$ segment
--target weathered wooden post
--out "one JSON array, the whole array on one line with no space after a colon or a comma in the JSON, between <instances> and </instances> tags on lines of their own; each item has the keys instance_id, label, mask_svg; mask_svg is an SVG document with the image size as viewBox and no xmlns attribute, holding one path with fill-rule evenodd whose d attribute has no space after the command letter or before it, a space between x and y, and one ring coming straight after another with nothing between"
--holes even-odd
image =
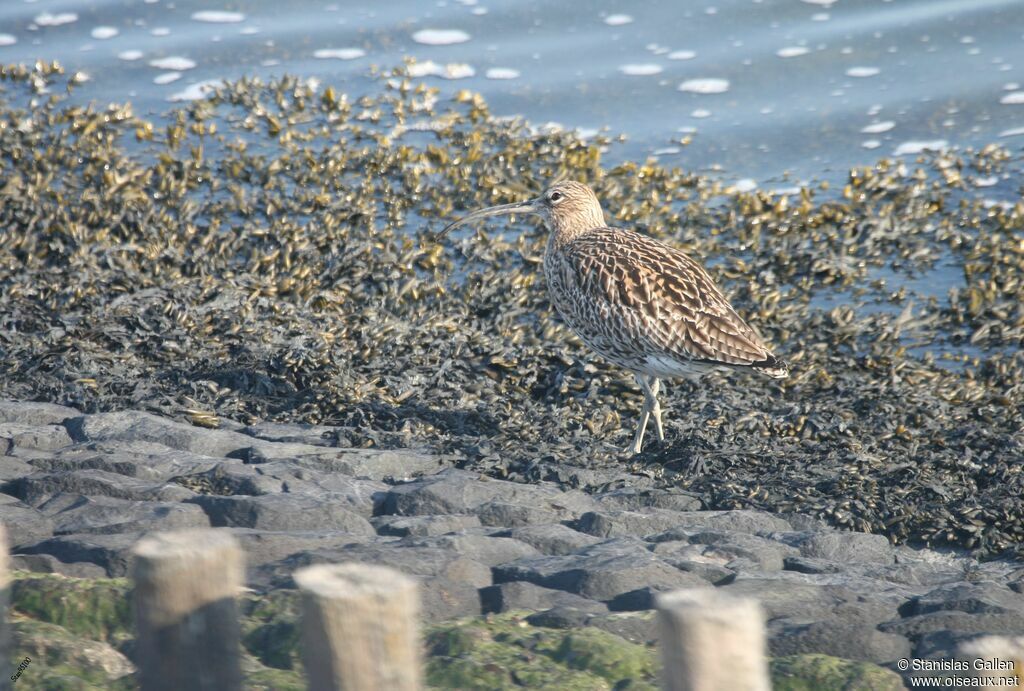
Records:
<instances>
[{"instance_id":1,"label":"weathered wooden post","mask_svg":"<svg viewBox=\"0 0 1024 691\"><path fill-rule=\"evenodd\" d=\"M416 580L390 568L354 563L333 565L314 565L295 572L294 579L302 594L302 654L310 691L418 691L422 686L422 675L419 630L419 595Z\"/></svg>"},{"instance_id":2,"label":"weathered wooden post","mask_svg":"<svg viewBox=\"0 0 1024 691\"><path fill-rule=\"evenodd\" d=\"M959 646L957 658L966 662L967 668L961 676L979 679L978 687L997 687L1012 689L1024 689L1024 636L1011 637L995 636L986 636L965 642Z\"/></svg>"},{"instance_id":3,"label":"weathered wooden post","mask_svg":"<svg viewBox=\"0 0 1024 691\"><path fill-rule=\"evenodd\" d=\"M752 599L733 597L712 588L674 591L658 595L657 602L661 653L663 662L663 688L667 691L770 691L770 681L765 653L764 617L759 603Z\"/></svg>"},{"instance_id":4,"label":"weathered wooden post","mask_svg":"<svg viewBox=\"0 0 1024 691\"><path fill-rule=\"evenodd\" d=\"M234 691L243 688L240 661L240 633L236 598L243 581L243 554L236 541L226 530L188 530L148 535L136 543L132 568L139 674L142 691L179 691L184 688L202 691Z\"/></svg>"}]
</instances>

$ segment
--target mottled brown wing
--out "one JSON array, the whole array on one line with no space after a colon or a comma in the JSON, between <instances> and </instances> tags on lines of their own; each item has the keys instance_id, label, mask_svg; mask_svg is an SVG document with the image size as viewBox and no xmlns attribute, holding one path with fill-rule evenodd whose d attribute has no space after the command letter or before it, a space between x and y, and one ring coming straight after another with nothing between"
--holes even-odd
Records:
<instances>
[{"instance_id":1,"label":"mottled brown wing","mask_svg":"<svg viewBox=\"0 0 1024 691\"><path fill-rule=\"evenodd\" d=\"M679 359L759 369L772 376L784 376L785 365L771 354L757 335L735 311L704 269L682 252L658 241L631 231L609 228L600 228L573 239L563 250L566 259L573 264L582 290L593 300L607 302L612 313L640 326L642 333L634 334L637 341L646 343L652 356L667 356Z\"/></svg>"}]
</instances>

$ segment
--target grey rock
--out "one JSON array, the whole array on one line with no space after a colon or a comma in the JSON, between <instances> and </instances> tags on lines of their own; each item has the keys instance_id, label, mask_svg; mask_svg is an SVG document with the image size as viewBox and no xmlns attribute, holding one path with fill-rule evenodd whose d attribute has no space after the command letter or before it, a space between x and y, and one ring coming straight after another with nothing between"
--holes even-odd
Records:
<instances>
[{"instance_id":1,"label":"grey rock","mask_svg":"<svg viewBox=\"0 0 1024 691\"><path fill-rule=\"evenodd\" d=\"M467 528L480 527L481 523L477 515L457 515L427 516L378 516L369 520L379 535L385 535L401 537L442 535L460 531Z\"/></svg>"},{"instance_id":2,"label":"grey rock","mask_svg":"<svg viewBox=\"0 0 1024 691\"><path fill-rule=\"evenodd\" d=\"M811 557L795 556L784 557L783 566L785 570L808 574L824 574L839 573L842 569L841 565L831 561Z\"/></svg>"},{"instance_id":3,"label":"grey rock","mask_svg":"<svg viewBox=\"0 0 1024 691\"><path fill-rule=\"evenodd\" d=\"M571 490L565 493L550 485L530 485L501 480L483 479L477 474L459 470L448 469L434 475L392 488L384 502L383 513L398 515L424 515L462 513L477 513L478 509L493 502L549 511L561 519L575 518L582 513L595 508L593 500L583 493Z\"/></svg>"},{"instance_id":4,"label":"grey rock","mask_svg":"<svg viewBox=\"0 0 1024 691\"><path fill-rule=\"evenodd\" d=\"M394 544L399 547L436 548L468 557L489 566L495 566L520 559L538 556L539 552L531 546L512 538L470 534L456 534L450 535L419 537L407 537Z\"/></svg>"},{"instance_id":5,"label":"grey rock","mask_svg":"<svg viewBox=\"0 0 1024 691\"><path fill-rule=\"evenodd\" d=\"M953 659L957 657L958 650L962 644L968 641L985 636L981 633L961 633L945 630L931 633L926 633L920 636L914 649L913 658L930 659Z\"/></svg>"},{"instance_id":6,"label":"grey rock","mask_svg":"<svg viewBox=\"0 0 1024 691\"><path fill-rule=\"evenodd\" d=\"M898 617L897 609L904 602L897 595L887 594L879 588L876 593L871 583L864 584L865 595L859 594L845 586L815 583L807 576L786 571L761 576L755 575L741 575L733 582L719 587L723 592L740 597L750 597L758 600L764 609L767 619L785 618L807 622L830 620L876 624Z\"/></svg>"},{"instance_id":7,"label":"grey rock","mask_svg":"<svg viewBox=\"0 0 1024 691\"><path fill-rule=\"evenodd\" d=\"M782 570L786 556L794 556L798 553L795 548L764 538L744 532L731 532L705 529L694 532L686 530L670 530L651 537L655 544L652 550L657 554L675 559L692 560L721 565L734 571L777 571Z\"/></svg>"},{"instance_id":8,"label":"grey rock","mask_svg":"<svg viewBox=\"0 0 1024 691\"><path fill-rule=\"evenodd\" d=\"M654 612L646 611L630 611L628 612L614 612L606 614L598 613L590 615L586 620L586 626L597 628L637 644L652 644L658 641L659 636L657 619Z\"/></svg>"},{"instance_id":9,"label":"grey rock","mask_svg":"<svg viewBox=\"0 0 1024 691\"><path fill-rule=\"evenodd\" d=\"M376 531L367 519L346 508L343 498L336 499L325 493L315 496L307 494L283 493L278 494L255 496L223 496L201 495L189 500L204 509L214 527L239 527L275 531L329 530L358 535L374 535Z\"/></svg>"},{"instance_id":10,"label":"grey rock","mask_svg":"<svg viewBox=\"0 0 1024 691\"><path fill-rule=\"evenodd\" d=\"M87 562L95 564L102 568L108 577L122 577L127 575L131 559L131 550L136 541L141 537L141 533L122 533L118 534L84 534L56 536L28 545L19 546L18 554L40 554L49 555L66 564L78 562Z\"/></svg>"},{"instance_id":11,"label":"grey rock","mask_svg":"<svg viewBox=\"0 0 1024 691\"><path fill-rule=\"evenodd\" d=\"M105 471L88 469L83 470L49 473L40 473L10 481L4 485L3 491L19 498L29 505L37 506L55 495L65 493L90 496L104 496L124 499L148 501L182 501L191 497L193 493L180 485L153 483Z\"/></svg>"},{"instance_id":12,"label":"grey rock","mask_svg":"<svg viewBox=\"0 0 1024 691\"><path fill-rule=\"evenodd\" d=\"M691 531L698 529L751 533L759 533L775 531L790 531L789 523L776 515L756 510L738 510L727 511L677 511L678 518L671 530L680 532ZM651 539L658 541L658 536L652 536ZM662 539L679 539L674 536Z\"/></svg>"},{"instance_id":13,"label":"grey rock","mask_svg":"<svg viewBox=\"0 0 1024 691\"><path fill-rule=\"evenodd\" d=\"M857 563L892 564L895 560L894 550L886 537L876 534L841 531L800 531L802 532L774 533L771 537L799 549L802 556L822 559L844 564Z\"/></svg>"},{"instance_id":14,"label":"grey rock","mask_svg":"<svg viewBox=\"0 0 1024 691\"><path fill-rule=\"evenodd\" d=\"M643 543L627 538L619 538L602 542L583 549L575 555L538 557L519 560L493 568L495 583L518 581L531 582L545 587L568 591L592 599L607 601L625 593L647 587L665 589L706 586L706 582L697 576L679 570L659 559L644 547Z\"/></svg>"},{"instance_id":15,"label":"grey rock","mask_svg":"<svg viewBox=\"0 0 1024 691\"><path fill-rule=\"evenodd\" d=\"M238 460L220 461L210 469L196 473L191 473L174 478L175 482L203 494L226 496L244 495L255 496L294 491L311 487L310 483L291 476L282 477L273 473L260 470L258 466L247 465Z\"/></svg>"},{"instance_id":16,"label":"grey rock","mask_svg":"<svg viewBox=\"0 0 1024 691\"><path fill-rule=\"evenodd\" d=\"M269 531L234 527L230 531L245 552L245 560L248 567L262 577L253 580L254 584L261 586L267 585L274 570L258 571L258 567L270 565L295 555L309 551L333 549L341 549L351 545L364 543L373 539L369 536L326 530L294 531Z\"/></svg>"},{"instance_id":17,"label":"grey rock","mask_svg":"<svg viewBox=\"0 0 1024 691\"><path fill-rule=\"evenodd\" d=\"M7 454L14 454L23 448L48 451L58 449L71 444L72 441L66 429L60 425L31 425L20 423L6 422L0 424L0 449L6 448Z\"/></svg>"},{"instance_id":18,"label":"grey rock","mask_svg":"<svg viewBox=\"0 0 1024 691\"><path fill-rule=\"evenodd\" d=\"M535 525L514 528L506 533L502 533L533 546L542 554L549 555L567 555L602 541L600 538L585 534L561 524L554 523L546 525Z\"/></svg>"},{"instance_id":19,"label":"grey rock","mask_svg":"<svg viewBox=\"0 0 1024 691\"><path fill-rule=\"evenodd\" d=\"M26 459L20 457L10 456L3 456L3 448L0 444L0 483L6 485L9 481L16 480L34 473L37 469Z\"/></svg>"},{"instance_id":20,"label":"grey rock","mask_svg":"<svg viewBox=\"0 0 1024 691\"><path fill-rule=\"evenodd\" d=\"M328 426L289 423L263 422L243 427L239 431L244 434L266 441L296 443L318 446L331 447L337 446L335 441L339 432L343 432L344 428Z\"/></svg>"},{"instance_id":21,"label":"grey rock","mask_svg":"<svg viewBox=\"0 0 1024 691\"><path fill-rule=\"evenodd\" d=\"M61 425L65 420L82 415L79 411L72 408L43 402L24 402L8 400L0 400L0 422L39 426L44 425Z\"/></svg>"},{"instance_id":22,"label":"grey rock","mask_svg":"<svg viewBox=\"0 0 1024 691\"><path fill-rule=\"evenodd\" d=\"M586 626L591 616L591 612L587 609L582 609L570 606L556 606L550 609L528 616L525 620L533 626L558 629L573 629Z\"/></svg>"},{"instance_id":23,"label":"grey rock","mask_svg":"<svg viewBox=\"0 0 1024 691\"><path fill-rule=\"evenodd\" d=\"M151 481L166 481L173 477L208 471L224 459L195 454L152 442L136 441L115 442L86 442L62 449L54 454L32 459L31 464L39 469L51 472L76 470L95 469Z\"/></svg>"},{"instance_id":24,"label":"grey rock","mask_svg":"<svg viewBox=\"0 0 1024 691\"><path fill-rule=\"evenodd\" d=\"M494 527L515 527L531 525L540 525L557 523L563 515L556 511L524 504L513 504L500 501L492 501L481 504L474 509L482 525Z\"/></svg>"},{"instance_id":25,"label":"grey rock","mask_svg":"<svg viewBox=\"0 0 1024 691\"><path fill-rule=\"evenodd\" d=\"M949 631L961 634L971 633L997 635L1008 635L1017 636L1024 635L1024 616L1019 612L970 614L965 612L945 610L907 617L899 620L884 623L879 626L880 630L903 635L913 640L919 639L925 634Z\"/></svg>"},{"instance_id":26,"label":"grey rock","mask_svg":"<svg viewBox=\"0 0 1024 691\"><path fill-rule=\"evenodd\" d=\"M945 585L913 598L900 611L905 616L912 616L947 610L961 611L971 614L993 614L1016 613L1020 616L1024 628L1024 597L1002 584L989 581L977 583L960 583Z\"/></svg>"},{"instance_id":27,"label":"grey rock","mask_svg":"<svg viewBox=\"0 0 1024 691\"><path fill-rule=\"evenodd\" d=\"M62 494L55 497L40 506L40 511L51 516L54 524L54 534L60 535L65 534L142 532L208 528L211 523L200 507L186 503L131 501L102 496L91 497Z\"/></svg>"},{"instance_id":28,"label":"grey rock","mask_svg":"<svg viewBox=\"0 0 1024 691\"><path fill-rule=\"evenodd\" d=\"M769 652L773 657L811 653L831 655L837 657L880 664L885 664L911 656L912 646L906 638L898 634L879 631L872 624L830 621L806 623L791 623L784 619L773 622L769 629Z\"/></svg>"},{"instance_id":29,"label":"grey rock","mask_svg":"<svg viewBox=\"0 0 1024 691\"><path fill-rule=\"evenodd\" d=\"M583 514L576 522L574 527L581 532L603 538L625 536L635 536L640 537L660 533L675 528L679 525L680 512L664 509L649 509L635 511L627 510L593 511Z\"/></svg>"},{"instance_id":30,"label":"grey rock","mask_svg":"<svg viewBox=\"0 0 1024 691\"><path fill-rule=\"evenodd\" d=\"M566 607L585 612L607 612L605 604L563 591L546 588L527 582L510 582L486 587L480 590L480 598L483 613L500 613L518 610L531 610L535 611L546 610L556 607Z\"/></svg>"},{"instance_id":31,"label":"grey rock","mask_svg":"<svg viewBox=\"0 0 1024 691\"><path fill-rule=\"evenodd\" d=\"M0 494L0 522L6 529L8 542L16 548L18 545L37 542L53 535L54 529L53 521L40 511L8 495Z\"/></svg>"},{"instance_id":32,"label":"grey rock","mask_svg":"<svg viewBox=\"0 0 1024 691\"><path fill-rule=\"evenodd\" d=\"M75 578L108 578L107 570L96 564L89 562L77 562L65 563L60 561L55 557L49 554L15 554L9 557L9 568L36 573L53 573Z\"/></svg>"},{"instance_id":33,"label":"grey rock","mask_svg":"<svg viewBox=\"0 0 1024 691\"><path fill-rule=\"evenodd\" d=\"M697 497L687 493L662 489L638 489L634 487L626 487L598 494L594 497L597 502L603 506L602 510L625 510L636 511L650 508L677 511L695 511L701 509L702 505L701 500Z\"/></svg>"}]
</instances>

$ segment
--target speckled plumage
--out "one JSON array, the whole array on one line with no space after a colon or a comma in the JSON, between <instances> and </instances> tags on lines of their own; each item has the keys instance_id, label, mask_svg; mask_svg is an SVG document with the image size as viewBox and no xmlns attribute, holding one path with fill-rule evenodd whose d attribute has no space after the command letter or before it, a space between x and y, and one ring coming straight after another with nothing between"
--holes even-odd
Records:
<instances>
[{"instance_id":1,"label":"speckled plumage","mask_svg":"<svg viewBox=\"0 0 1024 691\"><path fill-rule=\"evenodd\" d=\"M589 347L609 361L633 372L645 395L645 407L630 450L638 453L649 416L653 416L659 440L663 438L657 395L661 378L682 376L692 378L716 367L747 368L774 378L788 377L788 366L772 354L762 340L736 312L705 270L686 254L666 244L630 230L606 227L599 201L590 188L578 182L560 182L535 200L481 210L449 225L443 232L476 218L509 213L531 213L542 217L551 232L544 257L544 271L551 301L566 323Z\"/></svg>"}]
</instances>

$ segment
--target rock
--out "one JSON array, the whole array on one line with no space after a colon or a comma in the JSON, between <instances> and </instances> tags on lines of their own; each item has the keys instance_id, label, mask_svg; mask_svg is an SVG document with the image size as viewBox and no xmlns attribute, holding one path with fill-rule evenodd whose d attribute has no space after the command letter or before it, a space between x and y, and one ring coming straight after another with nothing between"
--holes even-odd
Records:
<instances>
[{"instance_id":1,"label":"rock","mask_svg":"<svg viewBox=\"0 0 1024 691\"><path fill-rule=\"evenodd\" d=\"M10 481L16 480L32 474L38 470L26 459L13 456L4 456L2 445L0 445L0 487L7 486Z\"/></svg>"},{"instance_id":2,"label":"rock","mask_svg":"<svg viewBox=\"0 0 1024 691\"><path fill-rule=\"evenodd\" d=\"M54 531L53 521L43 513L9 495L0 494L0 522L6 529L8 543L16 547L22 544L36 542L53 535Z\"/></svg>"},{"instance_id":3,"label":"rock","mask_svg":"<svg viewBox=\"0 0 1024 691\"><path fill-rule=\"evenodd\" d=\"M490 586L480 589L480 597L483 613L501 613L518 610L546 610L556 607L564 607L591 613L608 611L604 604L563 591L546 588L527 582L511 582Z\"/></svg>"},{"instance_id":4,"label":"rock","mask_svg":"<svg viewBox=\"0 0 1024 691\"><path fill-rule=\"evenodd\" d=\"M7 455L12 455L23 449L43 450L48 451L58 449L71 444L72 440L63 426L59 425L29 425L21 423L0 423L0 449L6 448Z\"/></svg>"},{"instance_id":5,"label":"rock","mask_svg":"<svg viewBox=\"0 0 1024 691\"><path fill-rule=\"evenodd\" d=\"M518 527L501 534L511 537L531 545L542 554L549 555L567 555L602 541L600 538L585 534L563 525L555 523L546 525L537 525Z\"/></svg>"},{"instance_id":6,"label":"rock","mask_svg":"<svg viewBox=\"0 0 1024 691\"><path fill-rule=\"evenodd\" d=\"M53 473L40 473L7 482L2 490L19 498L29 505L38 506L55 495L66 494L93 496L103 496L130 500L175 502L185 500L193 496L193 492L179 485L148 482L100 470L79 470Z\"/></svg>"},{"instance_id":7,"label":"rock","mask_svg":"<svg viewBox=\"0 0 1024 691\"><path fill-rule=\"evenodd\" d=\"M696 511L702 508L702 503L698 497L684 492L661 489L639 489L632 487L628 487L601 493L594 496L595 500L602 505L602 510L620 510L639 511L645 509L663 509L675 511Z\"/></svg>"},{"instance_id":8,"label":"rock","mask_svg":"<svg viewBox=\"0 0 1024 691\"><path fill-rule=\"evenodd\" d=\"M33 426L54 425L61 425L65 420L80 416L80 412L72 408L43 402L24 402L8 400L0 400L0 423L13 423Z\"/></svg>"},{"instance_id":9,"label":"rock","mask_svg":"<svg viewBox=\"0 0 1024 691\"><path fill-rule=\"evenodd\" d=\"M41 669L33 670L31 665L25 672L39 688L82 688L76 684L84 677L100 681L100 688L122 679L135 671L133 664L121 653L107 643L87 639L73 635L58 625L28 619L15 622L13 628L17 643L18 654L45 662Z\"/></svg>"},{"instance_id":10,"label":"rock","mask_svg":"<svg viewBox=\"0 0 1024 691\"><path fill-rule=\"evenodd\" d=\"M910 642L901 635L879 631L874 625L858 622L839 622L831 620L808 623L793 623L785 618L773 622L769 627L769 652L774 657L778 657L806 653L825 654L852 660L887 664L902 658L910 657L912 649Z\"/></svg>"},{"instance_id":11,"label":"rock","mask_svg":"<svg viewBox=\"0 0 1024 691\"><path fill-rule=\"evenodd\" d=\"M431 548L443 550L468 557L489 566L495 566L519 559L538 556L539 552L530 545L508 537L495 537L487 535L461 534L420 537L407 537L393 544L397 547Z\"/></svg>"},{"instance_id":12,"label":"rock","mask_svg":"<svg viewBox=\"0 0 1024 691\"><path fill-rule=\"evenodd\" d=\"M675 528L679 523L680 512L663 509L644 509L639 511L621 510L593 511L583 514L575 523L574 527L581 532L603 538L625 536L634 536L641 537L658 533Z\"/></svg>"},{"instance_id":13,"label":"rock","mask_svg":"<svg viewBox=\"0 0 1024 691\"><path fill-rule=\"evenodd\" d=\"M778 516L765 512L754 510L738 510L727 511L682 511L676 512L677 519L674 525L664 533L669 534L670 530L677 534L703 529L721 531L752 533L765 533L775 531L790 531L790 524ZM657 541L657 535L650 538ZM680 539L674 537L664 539Z\"/></svg>"},{"instance_id":14,"label":"rock","mask_svg":"<svg viewBox=\"0 0 1024 691\"><path fill-rule=\"evenodd\" d=\"M556 511L524 504L514 504L498 501L490 501L479 505L474 511L483 525L494 527L514 527L532 525L540 525L557 523L564 515Z\"/></svg>"},{"instance_id":15,"label":"rock","mask_svg":"<svg viewBox=\"0 0 1024 691\"><path fill-rule=\"evenodd\" d=\"M960 633L944 630L931 633L926 633L919 636L917 644L914 649L913 658L930 659L955 659L961 645L971 640L986 636L981 633Z\"/></svg>"},{"instance_id":16,"label":"rock","mask_svg":"<svg viewBox=\"0 0 1024 691\"><path fill-rule=\"evenodd\" d=\"M784 558L783 563L783 567L785 570L808 574L826 574L839 573L842 569L841 565L831 561L816 558L799 556L789 556Z\"/></svg>"},{"instance_id":17,"label":"rock","mask_svg":"<svg viewBox=\"0 0 1024 691\"><path fill-rule=\"evenodd\" d=\"M477 474L459 470L449 469L427 477L392 488L384 502L383 513L389 515L477 514L480 508L484 507L485 515L494 508L485 506L493 502L523 507L530 511L540 509L551 514L538 514L545 517L552 514L560 519L574 518L596 506L589 496L577 491L560 492L556 487L544 485L530 485L501 480L483 479ZM489 524L481 519L484 525Z\"/></svg>"},{"instance_id":18,"label":"rock","mask_svg":"<svg viewBox=\"0 0 1024 691\"><path fill-rule=\"evenodd\" d=\"M39 469L51 472L92 469L102 470L143 480L164 482L174 477L208 471L224 459L195 454L152 442L134 441L114 442L92 442L76 444L45 457L32 459L31 464Z\"/></svg>"},{"instance_id":19,"label":"rock","mask_svg":"<svg viewBox=\"0 0 1024 691\"><path fill-rule=\"evenodd\" d=\"M650 611L627 611L623 612L599 613L591 614L586 620L586 626L596 628L619 637L636 644L651 645L657 643L659 636L658 626L655 613Z\"/></svg>"},{"instance_id":20,"label":"rock","mask_svg":"<svg viewBox=\"0 0 1024 691\"><path fill-rule=\"evenodd\" d=\"M294 555L309 551L335 549L342 549L350 545L365 543L372 540L371 536L326 530L286 531L272 531L243 528L230 528L230 532L239 543L245 553L245 563L251 569L274 564ZM264 572L262 579L253 580L254 584L261 587L268 584L267 576Z\"/></svg>"},{"instance_id":21,"label":"rock","mask_svg":"<svg viewBox=\"0 0 1024 691\"><path fill-rule=\"evenodd\" d=\"M18 554L48 554L65 563L90 562L103 568L108 577L121 577L127 574L131 558L130 551L136 541L141 537L141 533L121 533L108 535L100 534L80 534L56 536L32 544L19 546Z\"/></svg>"},{"instance_id":22,"label":"rock","mask_svg":"<svg viewBox=\"0 0 1024 691\"><path fill-rule=\"evenodd\" d=\"M54 534L100 533L105 534L132 532L164 531L210 527L210 521L200 507L186 503L149 502L129 501L101 496L90 497L60 494L40 506L40 511L53 517Z\"/></svg>"},{"instance_id":23,"label":"rock","mask_svg":"<svg viewBox=\"0 0 1024 691\"><path fill-rule=\"evenodd\" d=\"M827 619L842 621L852 621L876 624L898 617L897 609L903 601L897 594L886 594L879 588L871 600L842 585L822 584L811 581L812 577L785 571L762 575L739 575L734 582L721 586L723 592L740 597L750 597L759 600L768 619L781 618L810 622ZM869 594L875 592L871 583L863 583L864 591Z\"/></svg>"},{"instance_id":24,"label":"rock","mask_svg":"<svg viewBox=\"0 0 1024 691\"><path fill-rule=\"evenodd\" d=\"M214 527L240 527L271 531L329 530L358 535L375 535L376 531L367 519L347 509L343 498L335 498L326 493L315 496L306 494L280 493L260 496L225 496L201 495L189 500L203 509Z\"/></svg>"},{"instance_id":25,"label":"rock","mask_svg":"<svg viewBox=\"0 0 1024 691\"><path fill-rule=\"evenodd\" d=\"M9 568L13 570L19 570L36 573L58 574L69 577L84 579L107 578L107 573L106 569L94 563L88 562L77 562L65 563L60 561L55 557L49 554L15 554L9 557Z\"/></svg>"},{"instance_id":26,"label":"rock","mask_svg":"<svg viewBox=\"0 0 1024 691\"><path fill-rule=\"evenodd\" d=\"M694 587L707 585L703 579L676 569L649 552L641 542L627 538L619 538L601 542L586 548L574 555L537 557L522 559L493 568L495 583L526 581L545 587L568 591L592 599L607 601L625 593L647 587L663 589Z\"/></svg>"},{"instance_id":27,"label":"rock","mask_svg":"<svg viewBox=\"0 0 1024 691\"><path fill-rule=\"evenodd\" d=\"M988 581L977 583L958 583L941 586L925 594L911 599L899 612L904 616L911 616L949 610L965 612L969 614L993 614L1016 613L1021 616L1021 628L1024 633L1024 597L1002 584Z\"/></svg>"},{"instance_id":28,"label":"rock","mask_svg":"<svg viewBox=\"0 0 1024 691\"><path fill-rule=\"evenodd\" d=\"M282 476L257 469L258 466L247 465L238 460L220 461L210 469L197 473L191 473L174 478L174 481L199 493L208 495L231 496L240 495L255 496L280 493L312 485L293 476Z\"/></svg>"},{"instance_id":29,"label":"rock","mask_svg":"<svg viewBox=\"0 0 1024 691\"><path fill-rule=\"evenodd\" d=\"M377 481L387 480L406 480L420 476L436 473L448 467L437 456L405 450L363 449L332 449L331 455L304 458L300 461L312 468L319 466L324 471Z\"/></svg>"},{"instance_id":30,"label":"rock","mask_svg":"<svg viewBox=\"0 0 1024 691\"><path fill-rule=\"evenodd\" d=\"M379 535L386 535L402 537L413 536L425 536L442 535L460 531L467 528L480 527L481 523L478 517L474 515L443 515L441 516L378 516L369 520Z\"/></svg>"},{"instance_id":31,"label":"rock","mask_svg":"<svg viewBox=\"0 0 1024 691\"><path fill-rule=\"evenodd\" d=\"M971 633L997 635L1024 635L1024 617L1019 611L1006 612L971 614L965 612L944 610L906 617L896 621L887 622L879 625L879 630L899 634L918 641L926 634L948 631L963 634Z\"/></svg>"},{"instance_id":32,"label":"rock","mask_svg":"<svg viewBox=\"0 0 1024 691\"><path fill-rule=\"evenodd\" d=\"M865 533L840 531L822 531L818 532L802 531L804 532L774 533L771 537L799 549L802 556L822 559L845 564L856 563L893 564L895 560L894 551L887 538L881 535Z\"/></svg>"},{"instance_id":33,"label":"rock","mask_svg":"<svg viewBox=\"0 0 1024 691\"><path fill-rule=\"evenodd\" d=\"M652 548L656 554L686 561L696 560L721 565L731 570L762 571L778 571L782 569L785 557L797 555L796 549L783 544L747 533L712 530L707 529L695 531L674 529L649 537L657 544Z\"/></svg>"}]
</instances>

